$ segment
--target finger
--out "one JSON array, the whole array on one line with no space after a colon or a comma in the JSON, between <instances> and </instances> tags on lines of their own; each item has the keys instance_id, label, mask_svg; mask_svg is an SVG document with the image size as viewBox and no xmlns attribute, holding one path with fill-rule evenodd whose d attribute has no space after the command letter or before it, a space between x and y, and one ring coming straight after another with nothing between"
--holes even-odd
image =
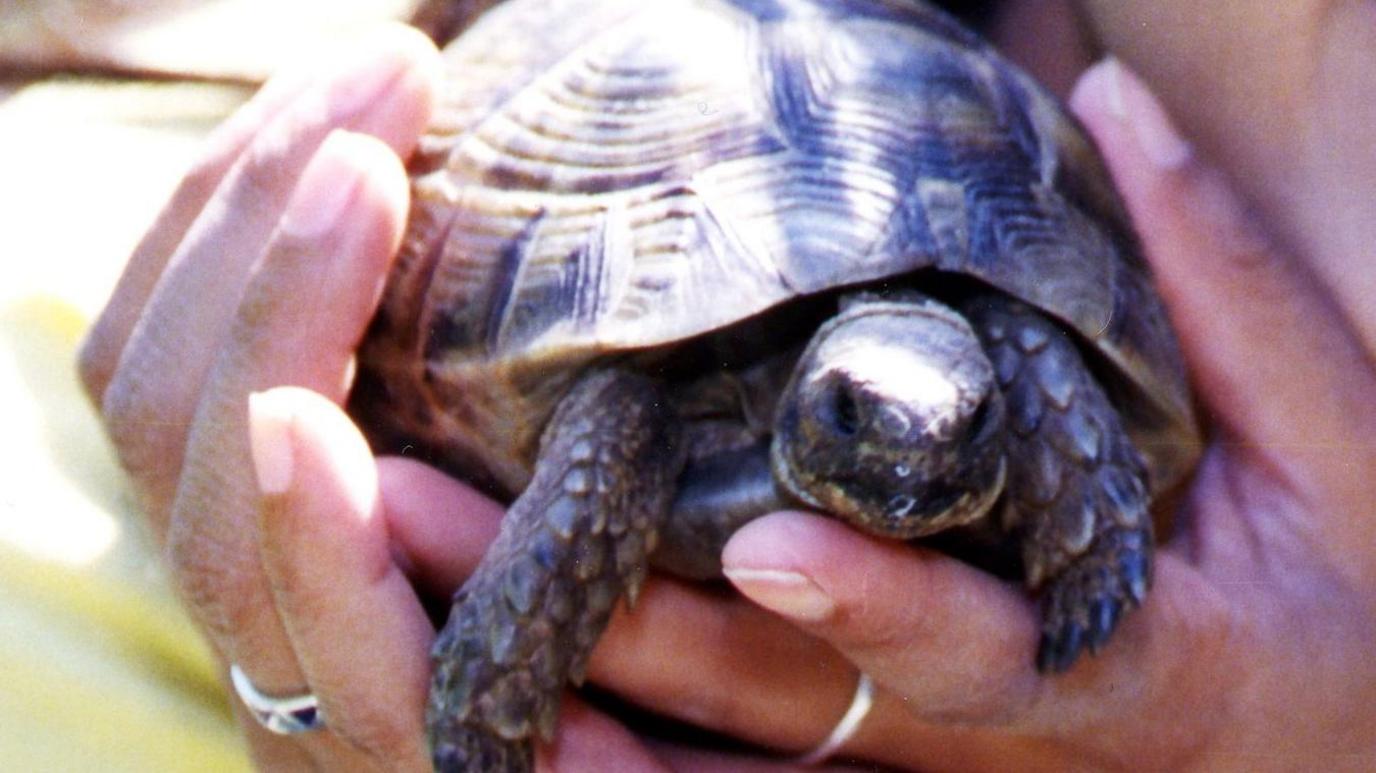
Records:
<instances>
[{"instance_id":1,"label":"finger","mask_svg":"<svg viewBox=\"0 0 1376 773\"><path fill-rule=\"evenodd\" d=\"M1227 604L1195 570L1169 555L1160 556L1154 590L1142 608L1124 620L1111 643L1098 656L1083 659L1067 673L1044 679L1033 667L1038 632L1033 607L1021 589L1010 587L957 561L900 544L869 538L827 518L782 512L744 526L727 545L722 558L727 576L746 596L828 642L897 697L922 726L940 730L935 747L909 750L923 761L938 753L968 760L989 752L997 744L1015 744L1049 762L1066 751L1060 744L1099 744L1092 750L1141 748L1125 741L1150 743L1151 734L1164 734L1181 710L1214 705L1208 694L1227 695L1237 677L1225 670L1239 639Z\"/></svg>"},{"instance_id":2,"label":"finger","mask_svg":"<svg viewBox=\"0 0 1376 773\"><path fill-rule=\"evenodd\" d=\"M115 377L105 394L103 409L116 446L155 515L166 513L185 448L187 422L191 419L210 368L229 331L254 265L259 261L303 169L330 131L342 126L377 135L402 156L410 152L429 116L438 78L438 63L433 47L417 32L382 35L355 71L317 85L270 123L240 156L171 259L121 356Z\"/></svg>"},{"instance_id":3,"label":"finger","mask_svg":"<svg viewBox=\"0 0 1376 773\"><path fill-rule=\"evenodd\" d=\"M246 740L253 765L258 770L268 771L309 769L313 763L312 751L292 737L275 734L261 727L244 705L236 700L231 705L232 711ZM226 678L224 686L227 691L232 689L230 682Z\"/></svg>"},{"instance_id":4,"label":"finger","mask_svg":"<svg viewBox=\"0 0 1376 773\"><path fill-rule=\"evenodd\" d=\"M498 532L505 508L465 484L428 465L403 457L383 457L378 459L381 492L396 561L403 566L420 591L431 598L447 601L477 565Z\"/></svg>"},{"instance_id":5,"label":"finger","mask_svg":"<svg viewBox=\"0 0 1376 773\"><path fill-rule=\"evenodd\" d=\"M124 348L167 263L228 172L244 154L258 133L278 120L312 84L326 81L361 85L380 71L379 60L393 54L399 45L404 52L415 48L412 35L401 28L389 28L351 48L346 56L329 56L327 65L295 68L274 77L248 102L209 136L198 160L193 164L133 253L107 305L84 340L78 364L83 383L95 403L100 405Z\"/></svg>"},{"instance_id":6,"label":"finger","mask_svg":"<svg viewBox=\"0 0 1376 773\"><path fill-rule=\"evenodd\" d=\"M619 609L592 657L588 675L595 683L653 712L778 752L785 761L817 747L833 730L849 708L858 687L858 669L829 644L748 601L675 581L651 578L634 610ZM880 686L871 709L837 758L851 756L902 768L977 769L1027 745L1026 740L1011 740L998 728L921 721L911 704L922 706L919 698L901 696ZM922 603L905 594L895 594L898 603Z\"/></svg>"},{"instance_id":7,"label":"finger","mask_svg":"<svg viewBox=\"0 0 1376 773\"><path fill-rule=\"evenodd\" d=\"M650 711L778 752L785 762L817 747L833 730L850 707L858 686L857 668L825 640L803 632L779 616L737 597L725 597L676 581L651 578L634 610L619 609L592 658L588 676L593 682ZM999 769L1001 760L1018 757L1056 764L1058 750L1046 741L1009 733L1004 722L951 722L949 718L924 722L925 695L901 694L879 685L871 708L836 758L854 757L901 768L944 770ZM909 593L893 593L894 603L922 605L924 599ZM932 671L945 668L945 653L930 651ZM661 756L672 764L678 757L661 751ZM961 615L977 614L980 610L961 610ZM1023 653L1030 670L1032 653ZM900 638L895 648L909 646Z\"/></svg>"},{"instance_id":8,"label":"finger","mask_svg":"<svg viewBox=\"0 0 1376 773\"><path fill-rule=\"evenodd\" d=\"M1370 470L1376 462L1376 451L1370 444L1376 421L1368 407L1376 397L1376 382L1356 340L1309 276L1265 236L1220 176L1189 151L1154 98L1129 71L1111 59L1086 73L1071 102L1102 148L1137 224L1202 400L1233 438L1312 497L1340 496L1347 502L1369 502L1375 493L1359 470ZM1371 524L1345 523L1342 528L1359 528L1366 537L1376 538Z\"/></svg>"},{"instance_id":9,"label":"finger","mask_svg":"<svg viewBox=\"0 0 1376 773\"><path fill-rule=\"evenodd\" d=\"M246 149L256 134L278 117L309 86L310 80L306 72L295 71L274 77L248 102L212 132L198 158L134 250L104 309L87 333L80 348L78 365L81 381L92 401L100 406L121 354L146 303L169 260L231 166Z\"/></svg>"},{"instance_id":10,"label":"finger","mask_svg":"<svg viewBox=\"0 0 1376 773\"><path fill-rule=\"evenodd\" d=\"M638 705L678 720L791 755L813 747L830 732L849 704L857 682L856 669L822 640L801 633L785 621L743 600L663 578L651 578L633 610L619 607L589 663L589 679Z\"/></svg>"},{"instance_id":11,"label":"finger","mask_svg":"<svg viewBox=\"0 0 1376 773\"><path fill-rule=\"evenodd\" d=\"M949 558L904 544L867 537L834 520L798 513L782 513L765 517L743 527L728 543L722 556L725 575L748 598L833 645L865 673L908 700L920 719L988 724L1005 722L1022 713L1040 697L1042 683L1031 666L1037 643L1037 622L1030 602L1022 595L991 576Z\"/></svg>"},{"instance_id":12,"label":"finger","mask_svg":"<svg viewBox=\"0 0 1376 773\"><path fill-rule=\"evenodd\" d=\"M670 769L661 763L637 737L618 723L571 696L566 696L561 706L561 719L552 742L537 749L536 758L536 770L540 773L581 773L585 771L644 771L648 773L669 773Z\"/></svg>"},{"instance_id":13,"label":"finger","mask_svg":"<svg viewBox=\"0 0 1376 773\"><path fill-rule=\"evenodd\" d=\"M274 608L254 535L259 503L252 467L247 420L247 394L281 384L296 384L342 401L354 350L373 311L401 230L407 201L407 179L394 153L374 137L338 132L326 141L304 175L262 264L248 288L230 339L221 354L189 435L187 460L168 537L173 570L193 612L228 659L241 665L261 690L278 693L299 689L302 678Z\"/></svg>"},{"instance_id":14,"label":"finger","mask_svg":"<svg viewBox=\"0 0 1376 773\"><path fill-rule=\"evenodd\" d=\"M372 454L360 432L336 404L313 392L285 386L250 397L252 451L259 484L265 496L259 524L260 548L273 596L307 683L320 701L329 730L349 741L353 748L388 769L425 769L429 766L422 721L429 673L428 651L435 633L409 581L392 560Z\"/></svg>"}]
</instances>

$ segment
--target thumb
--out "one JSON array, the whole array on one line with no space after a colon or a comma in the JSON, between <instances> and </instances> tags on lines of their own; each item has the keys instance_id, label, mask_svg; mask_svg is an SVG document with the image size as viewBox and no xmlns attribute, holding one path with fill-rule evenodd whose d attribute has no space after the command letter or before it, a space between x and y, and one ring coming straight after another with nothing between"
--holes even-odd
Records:
<instances>
[{"instance_id":1,"label":"thumb","mask_svg":"<svg viewBox=\"0 0 1376 773\"><path fill-rule=\"evenodd\" d=\"M427 653L434 634L425 610L391 555L374 459L360 432L339 407L320 394L296 387L279 387L252 396L249 409L255 469L264 497L259 519L259 547L272 592L298 662L325 713L329 729L349 742L350 749L399 770L427 768L422 719L429 669Z\"/></svg>"},{"instance_id":2,"label":"thumb","mask_svg":"<svg viewBox=\"0 0 1376 773\"><path fill-rule=\"evenodd\" d=\"M732 537L723 554L724 573L744 595L830 643L865 673L902 698L916 715L928 721L1003 725L1029 706L1042 688L1029 654L1035 651L1039 634L1032 604L1026 597L990 575L932 551L865 536L834 520L801 513L777 513L748 524Z\"/></svg>"}]
</instances>

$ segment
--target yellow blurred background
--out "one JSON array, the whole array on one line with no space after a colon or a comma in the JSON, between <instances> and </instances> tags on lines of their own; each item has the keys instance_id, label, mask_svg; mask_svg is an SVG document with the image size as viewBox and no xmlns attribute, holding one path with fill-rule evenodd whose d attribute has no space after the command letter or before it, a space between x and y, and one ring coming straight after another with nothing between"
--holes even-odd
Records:
<instances>
[{"instance_id":1,"label":"yellow blurred background","mask_svg":"<svg viewBox=\"0 0 1376 773\"><path fill-rule=\"evenodd\" d=\"M192 159L203 135L232 111L269 72L386 19L409 17L414 0L9 0L0 3L0 770L211 771L249 768L215 666L174 597L110 448L76 382L73 358L83 330L100 310L130 251Z\"/></svg>"}]
</instances>

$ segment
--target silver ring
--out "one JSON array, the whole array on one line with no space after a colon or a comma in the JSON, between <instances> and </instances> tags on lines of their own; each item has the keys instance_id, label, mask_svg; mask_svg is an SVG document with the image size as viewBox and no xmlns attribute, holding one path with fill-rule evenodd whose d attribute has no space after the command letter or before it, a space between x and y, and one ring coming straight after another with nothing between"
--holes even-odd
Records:
<instances>
[{"instance_id":1,"label":"silver ring","mask_svg":"<svg viewBox=\"0 0 1376 773\"><path fill-rule=\"evenodd\" d=\"M324 728L325 722L316 697L310 693L293 696L275 697L263 694L255 687L238 665L230 665L231 682L238 696L260 725L271 732L282 735L290 735L308 732Z\"/></svg>"},{"instance_id":2,"label":"silver ring","mask_svg":"<svg viewBox=\"0 0 1376 773\"><path fill-rule=\"evenodd\" d=\"M874 686L870 677L861 671L851 704L827 738L810 751L795 758L797 765L813 766L822 764L835 754L854 737L874 703Z\"/></svg>"}]
</instances>

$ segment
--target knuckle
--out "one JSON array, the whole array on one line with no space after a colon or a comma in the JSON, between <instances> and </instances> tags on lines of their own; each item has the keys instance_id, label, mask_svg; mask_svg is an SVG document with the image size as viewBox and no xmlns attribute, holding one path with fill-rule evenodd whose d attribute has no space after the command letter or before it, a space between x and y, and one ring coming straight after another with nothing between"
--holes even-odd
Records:
<instances>
[{"instance_id":1,"label":"knuckle","mask_svg":"<svg viewBox=\"0 0 1376 773\"><path fill-rule=\"evenodd\" d=\"M840 599L835 613L825 624L824 636L845 650L877 658L888 658L912 651L914 643L928 641L940 632L933 628L933 615L922 614L895 598L869 591L853 596L847 595ZM930 598L943 603L952 603L956 589L946 588L940 577L932 577L926 585L918 586L926 588Z\"/></svg>"},{"instance_id":2,"label":"knuckle","mask_svg":"<svg viewBox=\"0 0 1376 773\"><path fill-rule=\"evenodd\" d=\"M250 283L235 313L235 318L228 331L227 349L243 359L247 367L257 367L272 348L273 339L282 333L280 321L288 302L270 273L277 266L264 266L259 281Z\"/></svg>"},{"instance_id":3,"label":"knuckle","mask_svg":"<svg viewBox=\"0 0 1376 773\"><path fill-rule=\"evenodd\" d=\"M256 138L240 158L230 176L229 184L233 186L235 198L246 206L259 208L280 206L294 185L310 149L321 141L326 127L302 120L294 120L272 127Z\"/></svg>"},{"instance_id":4,"label":"knuckle","mask_svg":"<svg viewBox=\"0 0 1376 773\"><path fill-rule=\"evenodd\" d=\"M108 433L126 470L137 480L141 481L153 475L159 465L155 448L163 445L160 436L163 431L155 419L156 415L146 397L146 391L136 382L116 376L106 389L102 405L102 412Z\"/></svg>"},{"instance_id":5,"label":"knuckle","mask_svg":"<svg viewBox=\"0 0 1376 773\"><path fill-rule=\"evenodd\" d=\"M875 604L865 604L857 607L845 606L841 608L831 624L831 636L848 648L874 654L904 651L921 632L919 627L916 631L909 620L886 612L890 610L877 609Z\"/></svg>"},{"instance_id":6,"label":"knuckle","mask_svg":"<svg viewBox=\"0 0 1376 773\"><path fill-rule=\"evenodd\" d=\"M286 155L286 142L277 137L266 135L253 143L242 158L233 173L231 180L238 198L248 201L265 201L283 186L283 162Z\"/></svg>"},{"instance_id":7,"label":"knuckle","mask_svg":"<svg viewBox=\"0 0 1376 773\"><path fill-rule=\"evenodd\" d=\"M332 706L327 702L323 707L327 718L339 716L339 721L330 720L332 731L346 744L383 770L423 770L428 768L423 743L418 734L406 732L402 724L396 720L370 713L365 716L331 713Z\"/></svg>"},{"instance_id":8,"label":"knuckle","mask_svg":"<svg viewBox=\"0 0 1376 773\"><path fill-rule=\"evenodd\" d=\"M127 472L141 485L159 483L175 476L181 443L177 442L187 431L186 423L167 416L167 403L145 381L117 372L104 391L101 409L107 431Z\"/></svg>"}]
</instances>

